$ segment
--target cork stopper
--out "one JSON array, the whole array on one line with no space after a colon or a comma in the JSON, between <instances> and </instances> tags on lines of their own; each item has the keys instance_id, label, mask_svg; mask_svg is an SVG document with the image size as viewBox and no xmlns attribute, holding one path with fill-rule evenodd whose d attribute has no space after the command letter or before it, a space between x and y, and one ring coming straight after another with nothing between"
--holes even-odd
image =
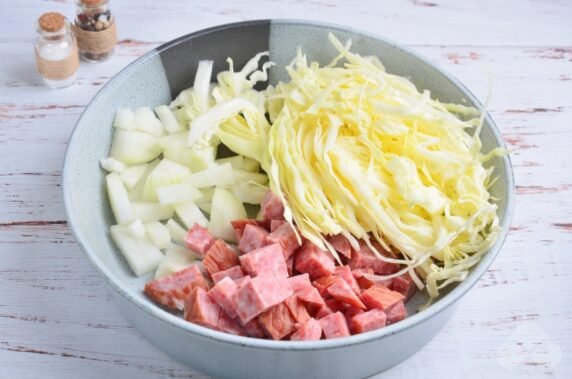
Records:
<instances>
[{"instance_id":1,"label":"cork stopper","mask_svg":"<svg viewBox=\"0 0 572 379\"><path fill-rule=\"evenodd\" d=\"M65 23L65 18L62 14L55 12L49 12L42 14L38 20L38 24L40 28L44 31L49 32L55 32L60 30L64 27Z\"/></svg>"},{"instance_id":2,"label":"cork stopper","mask_svg":"<svg viewBox=\"0 0 572 379\"><path fill-rule=\"evenodd\" d=\"M80 3L86 7L90 8L95 7L97 7L107 2L107 0L79 0Z\"/></svg>"}]
</instances>

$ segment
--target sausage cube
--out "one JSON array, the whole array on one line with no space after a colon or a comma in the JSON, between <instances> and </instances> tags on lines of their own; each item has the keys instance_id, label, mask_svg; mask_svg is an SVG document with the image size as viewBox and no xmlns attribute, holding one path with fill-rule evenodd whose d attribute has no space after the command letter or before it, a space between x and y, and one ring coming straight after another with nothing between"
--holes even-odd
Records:
<instances>
[{"instance_id":1,"label":"sausage cube","mask_svg":"<svg viewBox=\"0 0 572 379\"><path fill-rule=\"evenodd\" d=\"M292 226L285 222L283 224L269 234L267 238L268 243L279 243L282 247L285 259L288 259L300 246L297 239L296 234Z\"/></svg>"},{"instance_id":2,"label":"sausage cube","mask_svg":"<svg viewBox=\"0 0 572 379\"><path fill-rule=\"evenodd\" d=\"M314 316L318 320L330 315L334 313L330 307L325 303L319 307L316 312Z\"/></svg>"},{"instance_id":3,"label":"sausage cube","mask_svg":"<svg viewBox=\"0 0 572 379\"><path fill-rule=\"evenodd\" d=\"M296 295L292 295L284 302L287 307L291 313L296 323L305 323L310 317L309 313L300 299Z\"/></svg>"},{"instance_id":4,"label":"sausage cube","mask_svg":"<svg viewBox=\"0 0 572 379\"><path fill-rule=\"evenodd\" d=\"M207 229L196 223L189 229L186 235L185 239L185 243L188 249L200 256L204 256L212 245L215 243L215 238L209 233Z\"/></svg>"},{"instance_id":5,"label":"sausage cube","mask_svg":"<svg viewBox=\"0 0 572 379\"><path fill-rule=\"evenodd\" d=\"M405 303L417 292L417 287L410 276L407 272L406 274L393 278L392 284L390 288L394 291L401 293L405 298Z\"/></svg>"},{"instance_id":6,"label":"sausage cube","mask_svg":"<svg viewBox=\"0 0 572 379\"><path fill-rule=\"evenodd\" d=\"M257 276L267 274L272 274L279 278L288 278L288 272L281 246L278 244L272 244L253 250L239 258L243 269L251 276Z\"/></svg>"},{"instance_id":7,"label":"sausage cube","mask_svg":"<svg viewBox=\"0 0 572 379\"><path fill-rule=\"evenodd\" d=\"M322 333L322 329L319 322L315 318L310 318L307 322L299 326L295 333L294 332L289 340L320 340Z\"/></svg>"},{"instance_id":8,"label":"sausage cube","mask_svg":"<svg viewBox=\"0 0 572 379\"><path fill-rule=\"evenodd\" d=\"M359 308L354 307L350 307L347 311L346 309L345 315L347 323L351 326L351 321L353 318L354 317L359 314L364 313L364 310ZM351 327L350 330L351 332Z\"/></svg>"},{"instance_id":9,"label":"sausage cube","mask_svg":"<svg viewBox=\"0 0 572 379\"><path fill-rule=\"evenodd\" d=\"M203 288L197 287L190 294L185 301L184 312L184 316L185 320L213 329L218 330L218 324L221 310L217 303L213 300Z\"/></svg>"},{"instance_id":10,"label":"sausage cube","mask_svg":"<svg viewBox=\"0 0 572 379\"><path fill-rule=\"evenodd\" d=\"M312 284L309 279L308 274L303 274L288 278L287 281L290 286L294 291L296 295L301 301L319 306L325 304L324 300L316 288Z\"/></svg>"},{"instance_id":11,"label":"sausage cube","mask_svg":"<svg viewBox=\"0 0 572 379\"><path fill-rule=\"evenodd\" d=\"M363 292L360 296L360 298L365 305L366 305L368 309L379 309L386 310L404 299L404 296L398 292L392 291L385 286L380 284L373 286Z\"/></svg>"},{"instance_id":12,"label":"sausage cube","mask_svg":"<svg viewBox=\"0 0 572 379\"><path fill-rule=\"evenodd\" d=\"M333 258L329 253L321 249L310 241L305 241L302 246L296 251L295 267L298 272L309 274L310 278L314 279L319 277L332 275L335 270L335 264Z\"/></svg>"},{"instance_id":13,"label":"sausage cube","mask_svg":"<svg viewBox=\"0 0 572 379\"><path fill-rule=\"evenodd\" d=\"M268 191L263 200L261 207L261 211L262 215L265 220L284 220L284 207L279 197L274 194L270 191Z\"/></svg>"},{"instance_id":14,"label":"sausage cube","mask_svg":"<svg viewBox=\"0 0 572 379\"><path fill-rule=\"evenodd\" d=\"M399 270L399 264L386 262L378 258L372 250L362 241L360 241L360 250L356 251L352 251L351 257L349 264L352 269L365 268L373 268L374 273L384 275L395 273ZM380 244L374 243L373 244L379 252L385 256L391 255L383 249Z\"/></svg>"},{"instance_id":15,"label":"sausage cube","mask_svg":"<svg viewBox=\"0 0 572 379\"><path fill-rule=\"evenodd\" d=\"M238 256L235 252L227 243L222 240L218 239L208 250L203 260L203 264L206 270L211 276L217 272L224 271L239 264Z\"/></svg>"},{"instance_id":16,"label":"sausage cube","mask_svg":"<svg viewBox=\"0 0 572 379\"><path fill-rule=\"evenodd\" d=\"M352 273L356 280L361 290L365 290L375 285L376 282L367 278L364 274L374 274L373 269L369 268L365 268L363 269L352 269ZM389 280L380 284L386 285L389 288L392 281L393 280Z\"/></svg>"},{"instance_id":17,"label":"sausage cube","mask_svg":"<svg viewBox=\"0 0 572 379\"><path fill-rule=\"evenodd\" d=\"M336 266L334 275L340 278L347 282L348 284L358 296L361 292L359 285L356 279L349 266L345 265L341 266Z\"/></svg>"},{"instance_id":18,"label":"sausage cube","mask_svg":"<svg viewBox=\"0 0 572 379\"><path fill-rule=\"evenodd\" d=\"M321 296L325 298L329 298L330 296L327 291L327 288L335 282L337 278L332 275L328 275L330 276L325 276L318 278L312 282L312 285L317 289Z\"/></svg>"},{"instance_id":19,"label":"sausage cube","mask_svg":"<svg viewBox=\"0 0 572 379\"><path fill-rule=\"evenodd\" d=\"M253 219L238 219L240 220L235 220L231 221L231 224L235 233L238 242L239 241L240 241L243 235L246 226L249 225L255 225L260 226L257 220Z\"/></svg>"},{"instance_id":20,"label":"sausage cube","mask_svg":"<svg viewBox=\"0 0 572 379\"><path fill-rule=\"evenodd\" d=\"M286 283L278 281L273 275L262 275L245 282L238 290L235 295L235 301L237 308L237 313L243 324L251 320L274 305L282 302L294 293Z\"/></svg>"},{"instance_id":21,"label":"sausage cube","mask_svg":"<svg viewBox=\"0 0 572 379\"><path fill-rule=\"evenodd\" d=\"M247 335L245 328L241 324L237 319L231 318L228 314L221 310L217 327L218 330L224 332L236 335L245 336Z\"/></svg>"},{"instance_id":22,"label":"sausage cube","mask_svg":"<svg viewBox=\"0 0 572 379\"><path fill-rule=\"evenodd\" d=\"M213 281L215 284L219 282L223 279L227 277L228 277L234 280L244 277L244 272L243 272L241 267L237 265L226 270L217 272L212 274L211 277Z\"/></svg>"},{"instance_id":23,"label":"sausage cube","mask_svg":"<svg viewBox=\"0 0 572 379\"><path fill-rule=\"evenodd\" d=\"M380 328L385 326L387 317L384 311L378 309L374 309L360 314L355 315L351 320L350 325L350 329L353 334L363 333Z\"/></svg>"},{"instance_id":24,"label":"sausage cube","mask_svg":"<svg viewBox=\"0 0 572 379\"><path fill-rule=\"evenodd\" d=\"M362 301L359 298L354 291L346 281L338 277L337 277L331 285L327 287L327 291L333 298L343 302L357 308L365 309L366 307Z\"/></svg>"},{"instance_id":25,"label":"sausage cube","mask_svg":"<svg viewBox=\"0 0 572 379\"><path fill-rule=\"evenodd\" d=\"M336 235L327 237L327 240L337 252L349 259L351 258L352 249L350 244L347 238L346 238L341 234Z\"/></svg>"},{"instance_id":26,"label":"sausage cube","mask_svg":"<svg viewBox=\"0 0 572 379\"><path fill-rule=\"evenodd\" d=\"M194 264L193 265L162 278L153 280L145 284L144 293L158 303L166 307L181 310L184 308L184 302L187 297L196 286L204 289L208 289L208 285L198 266Z\"/></svg>"},{"instance_id":27,"label":"sausage cube","mask_svg":"<svg viewBox=\"0 0 572 379\"><path fill-rule=\"evenodd\" d=\"M250 224L245 226L244 231L241 238L239 242L239 250L246 253L264 246L268 244L267 240L267 236L269 235L268 231L259 226Z\"/></svg>"},{"instance_id":28,"label":"sausage cube","mask_svg":"<svg viewBox=\"0 0 572 379\"><path fill-rule=\"evenodd\" d=\"M284 302L283 302L273 306L258 317L259 323L269 337L275 340L279 340L283 338L294 331L296 321Z\"/></svg>"},{"instance_id":29,"label":"sausage cube","mask_svg":"<svg viewBox=\"0 0 572 379\"><path fill-rule=\"evenodd\" d=\"M234 281L230 278L226 277L211 288L209 292L208 292L210 296L231 318L235 318L237 316L236 309L236 304L234 300L234 297L238 289L238 287Z\"/></svg>"},{"instance_id":30,"label":"sausage cube","mask_svg":"<svg viewBox=\"0 0 572 379\"><path fill-rule=\"evenodd\" d=\"M344 302L337 299L328 299L324 301L326 304L333 313L338 312L338 311L343 313L348 312L346 311L352 307L348 304Z\"/></svg>"},{"instance_id":31,"label":"sausage cube","mask_svg":"<svg viewBox=\"0 0 572 379\"><path fill-rule=\"evenodd\" d=\"M261 325L260 324L257 318L254 318L248 322L243 324L243 326L247 335L251 337L258 338L265 338L265 332Z\"/></svg>"},{"instance_id":32,"label":"sausage cube","mask_svg":"<svg viewBox=\"0 0 572 379\"><path fill-rule=\"evenodd\" d=\"M407 310L405 306L403 301L400 301L389 308L389 309L385 310L387 317L387 324L392 324L396 322L400 321L406 318L407 316Z\"/></svg>"},{"instance_id":33,"label":"sausage cube","mask_svg":"<svg viewBox=\"0 0 572 379\"><path fill-rule=\"evenodd\" d=\"M336 312L318 320L326 338L327 339L337 338L341 337L350 336L350 332L344 315L340 312Z\"/></svg>"}]
</instances>

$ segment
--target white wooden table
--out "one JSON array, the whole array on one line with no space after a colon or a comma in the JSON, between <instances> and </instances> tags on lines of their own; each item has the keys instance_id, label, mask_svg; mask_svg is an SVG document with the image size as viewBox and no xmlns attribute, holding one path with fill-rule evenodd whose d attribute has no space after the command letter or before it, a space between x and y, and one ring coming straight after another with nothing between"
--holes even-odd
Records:
<instances>
[{"instance_id":1,"label":"white wooden table","mask_svg":"<svg viewBox=\"0 0 572 379\"><path fill-rule=\"evenodd\" d=\"M260 0L174 1L128 0L110 2L118 20L120 40L116 57L100 65L81 64L77 85L59 92L43 87L35 70L32 46L35 19L44 11L57 10L72 18L75 6L73 0L33 1L2 1L0 13L0 210L0 378L113 378L206 377L176 362L148 343L117 310L101 280L81 253L67 226L60 192L61 170L66 142L82 110L95 93L121 68L148 50L180 35L218 24L256 18L283 17L320 20L347 25L382 34L421 53L454 74L482 99L486 96L488 70L495 76L490 110L512 151L518 194L514 222L504 248L494 265L461 303L452 321L436 338L411 359L379 376L390 378L572 377L572 71L572 2L566 0L408 1Z\"/></svg>"}]
</instances>

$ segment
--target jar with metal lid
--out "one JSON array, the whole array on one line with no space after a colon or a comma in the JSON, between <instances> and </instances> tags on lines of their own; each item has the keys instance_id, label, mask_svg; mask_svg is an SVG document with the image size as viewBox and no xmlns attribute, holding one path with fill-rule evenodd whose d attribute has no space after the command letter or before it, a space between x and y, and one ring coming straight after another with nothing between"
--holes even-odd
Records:
<instances>
[{"instance_id":1,"label":"jar with metal lid","mask_svg":"<svg viewBox=\"0 0 572 379\"><path fill-rule=\"evenodd\" d=\"M101 62L107 60L113 55L117 41L117 36L115 19L110 10L108 0L76 0L77 10L74 28L78 43L80 57L84 60L90 62Z\"/></svg>"},{"instance_id":2,"label":"jar with metal lid","mask_svg":"<svg viewBox=\"0 0 572 379\"><path fill-rule=\"evenodd\" d=\"M37 35L35 45L35 51L37 68L46 85L52 88L62 88L70 86L76 81L77 71L79 67L79 60L76 42L69 23L65 17L59 13L53 12L43 14L38 20L36 25Z\"/></svg>"}]
</instances>

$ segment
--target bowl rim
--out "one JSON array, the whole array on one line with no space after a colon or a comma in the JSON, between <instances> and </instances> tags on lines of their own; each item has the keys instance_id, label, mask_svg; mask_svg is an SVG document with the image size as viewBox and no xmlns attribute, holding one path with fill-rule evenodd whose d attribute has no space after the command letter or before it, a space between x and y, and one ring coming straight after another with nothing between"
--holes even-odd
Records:
<instances>
[{"instance_id":1,"label":"bowl rim","mask_svg":"<svg viewBox=\"0 0 572 379\"><path fill-rule=\"evenodd\" d=\"M297 19L278 18L252 20L218 25L190 33L167 42L151 50L130 63L115 75L98 91L85 108L73 129L65 153L62 178L62 189L66 214L71 229L81 249L91 264L108 285L137 308L160 321L165 323L183 333L195 335L218 342L238 346L283 351L303 351L335 349L369 342L403 332L418 325L442 312L451 306L473 287L488 269L498 254L506 239L514 211L515 187L513 169L510 156L506 155L502 160L506 173L507 196L506 200L505 215L501 225L502 230L496 242L469 274L466 279L425 310L418 312L395 324L370 332L337 339L313 341L277 341L238 336L209 329L184 320L180 317L166 311L151 302L143 303L127 289L121 286L118 279L108 270L94 251L89 246L83 232L79 226L72 208L70 188L71 174L68 174L73 146L78 134L78 130L88 109L109 89L123 78L129 72L148 59L157 55L161 52L189 39L229 28L240 28L254 25L269 24L294 26L299 25L320 27L334 32L350 32L381 41L411 56L443 76L462 91L469 102L485 112L485 117L498 146L506 149L506 145L496 124L489 113L467 87L441 67L409 49L391 40L377 34L355 28L330 23Z\"/></svg>"}]
</instances>

